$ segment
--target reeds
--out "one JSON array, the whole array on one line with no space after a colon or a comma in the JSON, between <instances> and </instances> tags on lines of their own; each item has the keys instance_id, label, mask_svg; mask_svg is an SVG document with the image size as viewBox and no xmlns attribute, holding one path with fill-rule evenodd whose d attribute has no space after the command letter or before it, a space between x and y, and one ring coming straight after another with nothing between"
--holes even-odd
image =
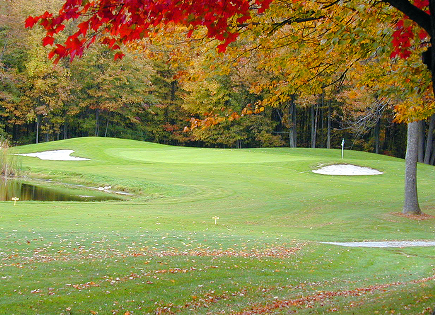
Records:
<instances>
[{"instance_id":1,"label":"reeds","mask_svg":"<svg viewBox=\"0 0 435 315\"><path fill-rule=\"evenodd\" d=\"M18 175L21 168L20 165L21 167L19 160L16 155L11 154L10 152L10 148L9 141L6 139L2 138L1 140L0 138L0 165L1 175L5 177L13 177Z\"/></svg>"}]
</instances>

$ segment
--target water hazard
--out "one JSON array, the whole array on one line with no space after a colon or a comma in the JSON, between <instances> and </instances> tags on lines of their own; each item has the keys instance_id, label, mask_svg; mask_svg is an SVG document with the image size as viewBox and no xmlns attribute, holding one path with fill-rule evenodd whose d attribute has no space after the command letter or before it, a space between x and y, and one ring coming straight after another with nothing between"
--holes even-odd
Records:
<instances>
[{"instance_id":1,"label":"water hazard","mask_svg":"<svg viewBox=\"0 0 435 315\"><path fill-rule=\"evenodd\" d=\"M121 199L109 194L93 194L93 191L88 192L83 190L79 193L75 192L68 193L68 191L58 189L39 186L21 182L21 181L10 179L2 179L0 182L0 201L10 201L18 198L22 201L27 201L31 200L38 201L94 201L117 200Z\"/></svg>"}]
</instances>

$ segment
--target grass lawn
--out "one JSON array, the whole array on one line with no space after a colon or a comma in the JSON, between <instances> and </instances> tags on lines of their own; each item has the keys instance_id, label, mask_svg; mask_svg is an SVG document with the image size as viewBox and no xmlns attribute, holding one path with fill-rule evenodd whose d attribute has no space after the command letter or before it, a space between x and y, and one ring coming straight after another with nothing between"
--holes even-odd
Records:
<instances>
[{"instance_id":1,"label":"grass lawn","mask_svg":"<svg viewBox=\"0 0 435 315\"><path fill-rule=\"evenodd\" d=\"M134 197L121 201L89 202L47 202L25 201L0 203L0 314L326 314L430 314L435 307L435 247L383 248L354 248L323 244L327 242L402 240L434 240L435 218L416 220L400 216L403 199L404 161L396 158L360 152L346 151L344 161L339 150L274 148L232 150L174 147L136 141L107 138L80 138L14 148L16 154L62 149L74 149L74 155L91 159L87 161L48 161L30 157L21 157L23 168L34 178L49 178L56 182L79 184L92 187L111 186L115 190L133 193ZM435 167L419 164L419 195L423 213L435 216ZM385 173L377 176L331 176L315 174L310 171L320 165L342 162L375 168Z\"/></svg>"}]
</instances>

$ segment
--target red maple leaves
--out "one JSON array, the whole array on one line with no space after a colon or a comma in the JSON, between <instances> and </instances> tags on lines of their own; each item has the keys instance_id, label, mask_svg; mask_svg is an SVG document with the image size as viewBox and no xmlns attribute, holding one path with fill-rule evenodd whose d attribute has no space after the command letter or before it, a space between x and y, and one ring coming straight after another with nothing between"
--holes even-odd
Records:
<instances>
[{"instance_id":1,"label":"red maple leaves","mask_svg":"<svg viewBox=\"0 0 435 315\"><path fill-rule=\"evenodd\" d=\"M48 12L36 17L31 16L26 19L25 26L32 27L38 23L47 31L43 41L44 46L50 45L54 47L48 56L51 58L55 57L55 62L64 57L68 56L72 59L83 54L84 50L95 41L98 33L102 38L102 43L114 50L118 50L124 44L149 36L160 28L170 24L184 25L190 28L189 37L193 30L201 26L207 27L207 36L222 41L217 50L221 52L225 51L228 45L237 39L238 34L234 26L245 22L251 18L251 12L254 8L260 13L267 9L273 0L112 0L65 0L64 4L56 16ZM396 24L396 29L392 36L393 51L391 57L409 58L412 43L416 35L422 40L429 35L423 30L415 34L413 25L409 24L409 20L405 17ZM55 43L55 35L64 30L66 21L80 19L76 32L68 37L63 44ZM414 0L412 4L428 13L429 0ZM119 59L123 57L122 52L116 52L114 59Z\"/></svg>"},{"instance_id":2,"label":"red maple leaves","mask_svg":"<svg viewBox=\"0 0 435 315\"><path fill-rule=\"evenodd\" d=\"M392 58L397 56L404 59L408 58L411 54L411 50L412 42L415 38L414 27L413 25L409 23L409 19L406 16L396 23L395 31L392 35L393 39L392 42L393 46L393 50L390 56ZM429 0L414 0L414 5L418 8L423 10L428 13ZM428 37L427 31L423 30L418 31L418 37L422 40Z\"/></svg>"},{"instance_id":3,"label":"red maple leaves","mask_svg":"<svg viewBox=\"0 0 435 315\"><path fill-rule=\"evenodd\" d=\"M247 0L116 0L65 0L64 4L56 16L48 12L36 17L28 17L25 23L25 27L32 27L38 23L46 29L46 36L43 41L43 45L53 45L55 41L54 36L64 29L66 21L80 19L81 23L77 25L78 30L67 38L63 44L56 44L50 54L50 58L56 57L55 62L64 57L68 56L72 59L77 56L81 56L85 48L94 42L97 34L101 34L103 43L115 50L119 49L120 45L149 36L154 30L169 24L185 25L192 29L202 26L207 27L207 36L223 42L217 49L224 51L228 45L236 39L238 35L233 26L238 23L243 23L251 18L251 10L255 7L260 13L268 8L272 0L255 0L255 2ZM122 58L123 53L116 53L115 59Z\"/></svg>"}]
</instances>

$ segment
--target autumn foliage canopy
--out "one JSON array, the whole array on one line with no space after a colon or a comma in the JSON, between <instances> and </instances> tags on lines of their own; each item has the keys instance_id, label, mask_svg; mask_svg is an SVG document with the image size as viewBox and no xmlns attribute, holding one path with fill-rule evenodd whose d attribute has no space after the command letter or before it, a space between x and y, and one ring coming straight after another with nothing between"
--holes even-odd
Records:
<instances>
[{"instance_id":1,"label":"autumn foliage canopy","mask_svg":"<svg viewBox=\"0 0 435 315\"><path fill-rule=\"evenodd\" d=\"M124 56L120 49L121 45L140 39L148 37L154 32L171 24L183 25L189 28L189 36L197 28L201 26L207 28L207 36L221 41L218 51L225 51L227 46L238 38L237 26L251 19L253 11L261 13L268 9L273 0L231 0L136 0L65 0L64 4L57 14L46 12L39 16L29 16L25 23L26 27L33 27L37 22L45 29L46 35L43 39L43 46L50 45L54 46L48 57L55 57L55 61L68 56L72 59L83 54L84 49L93 43L98 35L102 37L101 42L114 50L119 50L115 55L115 60ZM410 54L411 42L415 36L414 26L406 16L396 23L396 29L392 38L393 49L391 57L407 58ZM65 29L65 23L71 20L78 20L77 30L62 44L55 42L54 36ZM412 5L424 12L429 14L429 0L415 0ZM427 32L422 29L417 34L422 39L428 36Z\"/></svg>"},{"instance_id":2,"label":"autumn foliage canopy","mask_svg":"<svg viewBox=\"0 0 435 315\"><path fill-rule=\"evenodd\" d=\"M218 40L222 42L218 49L223 52L229 44L239 36L232 26L243 23L251 18L251 11L254 7L260 13L267 9L272 0L256 0L252 2L248 0L235 0L231 1L221 0L113 0L66 0L57 15L47 12L39 16L28 17L25 23L26 27L32 27L39 22L47 32L43 40L43 45L54 45L55 41L54 36L65 29L65 23L70 20L79 20L78 30L73 34L62 44L56 43L49 56L51 58L56 57L55 62L64 57L68 56L72 59L83 54L84 49L94 42L98 36L102 36L102 43L115 50L119 49L122 44L146 37L159 28L172 24L185 25L192 31L199 26L206 27L208 31L207 36ZM115 59L122 58L123 54L117 51Z\"/></svg>"}]
</instances>

